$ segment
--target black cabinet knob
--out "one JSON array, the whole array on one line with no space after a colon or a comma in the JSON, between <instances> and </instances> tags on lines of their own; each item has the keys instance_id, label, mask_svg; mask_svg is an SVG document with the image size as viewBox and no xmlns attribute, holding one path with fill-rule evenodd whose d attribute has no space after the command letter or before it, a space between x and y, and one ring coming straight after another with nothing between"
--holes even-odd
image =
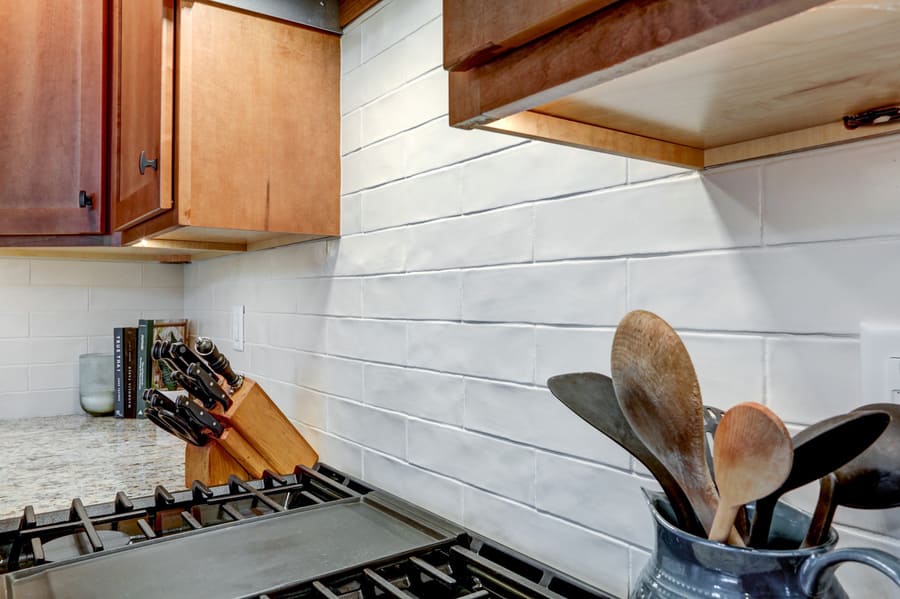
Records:
<instances>
[{"instance_id":1,"label":"black cabinet knob","mask_svg":"<svg viewBox=\"0 0 900 599\"><path fill-rule=\"evenodd\" d=\"M93 200L92 196L88 195L83 189L79 194L79 198L78 203L79 203L79 207L84 208L89 208L93 206Z\"/></svg>"},{"instance_id":2,"label":"black cabinet knob","mask_svg":"<svg viewBox=\"0 0 900 599\"><path fill-rule=\"evenodd\" d=\"M145 151L142 150L139 159L139 169L142 176L145 173L145 169L148 167L158 170L158 159L149 160L147 159Z\"/></svg>"}]
</instances>

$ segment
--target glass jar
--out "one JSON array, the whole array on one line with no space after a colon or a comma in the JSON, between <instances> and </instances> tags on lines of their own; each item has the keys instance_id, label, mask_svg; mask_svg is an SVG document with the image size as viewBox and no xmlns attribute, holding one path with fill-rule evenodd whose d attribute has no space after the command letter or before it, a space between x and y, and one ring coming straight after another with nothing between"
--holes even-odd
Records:
<instances>
[{"instance_id":1,"label":"glass jar","mask_svg":"<svg viewBox=\"0 0 900 599\"><path fill-rule=\"evenodd\" d=\"M114 374L113 355L109 353L90 353L79 355L79 387L80 405L84 411L94 416L112 415L114 407Z\"/></svg>"}]
</instances>

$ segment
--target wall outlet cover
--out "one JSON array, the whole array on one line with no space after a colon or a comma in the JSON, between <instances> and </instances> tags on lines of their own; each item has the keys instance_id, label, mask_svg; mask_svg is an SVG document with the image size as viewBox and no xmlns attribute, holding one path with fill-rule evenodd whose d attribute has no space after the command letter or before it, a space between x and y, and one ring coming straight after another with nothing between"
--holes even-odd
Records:
<instances>
[{"instance_id":1,"label":"wall outlet cover","mask_svg":"<svg viewBox=\"0 0 900 599\"><path fill-rule=\"evenodd\" d=\"M231 330L231 334L232 348L237 351L244 351L244 325L245 305L235 305L232 307Z\"/></svg>"},{"instance_id":2,"label":"wall outlet cover","mask_svg":"<svg viewBox=\"0 0 900 599\"><path fill-rule=\"evenodd\" d=\"M862 404L881 403L897 403L900 396L900 322L863 322L860 331L860 348L862 395Z\"/></svg>"}]
</instances>

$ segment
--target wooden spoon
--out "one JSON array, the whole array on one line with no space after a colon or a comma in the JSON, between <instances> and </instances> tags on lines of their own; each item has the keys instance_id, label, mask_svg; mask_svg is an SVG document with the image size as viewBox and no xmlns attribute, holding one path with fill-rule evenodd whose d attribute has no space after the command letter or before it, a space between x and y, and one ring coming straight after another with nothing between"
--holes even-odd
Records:
<instances>
[{"instance_id":1,"label":"wooden spoon","mask_svg":"<svg viewBox=\"0 0 900 599\"><path fill-rule=\"evenodd\" d=\"M677 333L662 319L648 311L638 310L626 315L620 323L614 337L611 356L612 378L621 409L636 435L672 475L686 496L706 532L710 531L718 503L718 496L705 459L703 406L696 374L687 351ZM739 537L735 531L732 539L737 544Z\"/></svg>"},{"instance_id":2,"label":"wooden spoon","mask_svg":"<svg viewBox=\"0 0 900 599\"><path fill-rule=\"evenodd\" d=\"M826 476L830 472L842 466L860 454L879 437L891 421L890 415L882 411L854 412L825 419L806 428L793 437L794 456L790 474L782 485L766 497L759 499L756 503L749 545L758 548L767 546L770 527L777 501L783 494Z\"/></svg>"},{"instance_id":3,"label":"wooden spoon","mask_svg":"<svg viewBox=\"0 0 900 599\"><path fill-rule=\"evenodd\" d=\"M716 480L720 497L717 511L709 535L710 540L723 542L727 539L739 508L743 505L768 495L781 486L790 474L793 455L793 448L789 432L778 416L763 405L747 401L728 410L720 422L715 436L714 453Z\"/></svg>"},{"instance_id":4,"label":"wooden spoon","mask_svg":"<svg viewBox=\"0 0 900 599\"><path fill-rule=\"evenodd\" d=\"M627 451L645 466L654 476L667 496L674 512L680 528L695 535L704 535L703 530L681 488L670 473L638 438L623 415L616 397L612 379L604 375L591 372L563 374L551 377L547 382L551 393L576 414L592 426L604 434Z\"/></svg>"},{"instance_id":5,"label":"wooden spoon","mask_svg":"<svg viewBox=\"0 0 900 599\"><path fill-rule=\"evenodd\" d=\"M850 413L871 411L886 412L891 416L891 422L880 436L866 450L834 472L833 491L830 495L824 487L815 514L824 516L813 520L803 546L815 546L821 544L828 533L835 509L839 505L862 509L885 509L900 506L900 404L876 403L859 407Z\"/></svg>"}]
</instances>

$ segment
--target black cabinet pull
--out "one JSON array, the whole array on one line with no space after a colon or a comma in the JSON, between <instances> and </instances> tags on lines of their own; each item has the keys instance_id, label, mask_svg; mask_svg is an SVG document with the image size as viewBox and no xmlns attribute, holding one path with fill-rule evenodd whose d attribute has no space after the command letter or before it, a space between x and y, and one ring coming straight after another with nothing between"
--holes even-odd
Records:
<instances>
[{"instance_id":1,"label":"black cabinet pull","mask_svg":"<svg viewBox=\"0 0 900 599\"><path fill-rule=\"evenodd\" d=\"M93 200L92 196L88 195L83 189L79 194L79 207L84 208L89 208L93 206Z\"/></svg>"},{"instance_id":2,"label":"black cabinet pull","mask_svg":"<svg viewBox=\"0 0 900 599\"><path fill-rule=\"evenodd\" d=\"M139 159L139 169L142 176L145 173L145 169L148 167L158 170L158 159L149 160L147 159L145 151L142 150Z\"/></svg>"}]
</instances>

